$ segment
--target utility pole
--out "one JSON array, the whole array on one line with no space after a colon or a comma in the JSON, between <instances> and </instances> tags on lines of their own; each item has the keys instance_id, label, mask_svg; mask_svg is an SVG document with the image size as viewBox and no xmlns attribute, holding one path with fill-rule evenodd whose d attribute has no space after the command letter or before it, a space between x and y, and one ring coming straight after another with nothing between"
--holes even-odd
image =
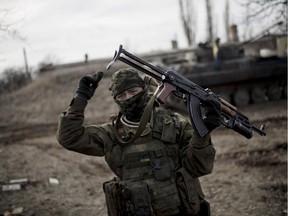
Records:
<instances>
[{"instance_id":1,"label":"utility pole","mask_svg":"<svg viewBox=\"0 0 288 216\"><path fill-rule=\"evenodd\" d=\"M26 51L24 47L23 49L24 58L25 66L25 70L27 74L28 72L28 64L27 60Z\"/></svg>"}]
</instances>

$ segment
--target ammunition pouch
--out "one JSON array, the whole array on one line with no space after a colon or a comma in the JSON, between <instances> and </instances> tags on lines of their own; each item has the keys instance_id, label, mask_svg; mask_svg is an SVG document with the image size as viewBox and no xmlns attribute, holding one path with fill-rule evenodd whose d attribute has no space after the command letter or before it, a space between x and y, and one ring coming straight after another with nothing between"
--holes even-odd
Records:
<instances>
[{"instance_id":1,"label":"ammunition pouch","mask_svg":"<svg viewBox=\"0 0 288 216\"><path fill-rule=\"evenodd\" d=\"M198 216L211 216L210 206L209 202L205 201L207 200L202 200L200 206L200 211L198 212Z\"/></svg>"},{"instance_id":2,"label":"ammunition pouch","mask_svg":"<svg viewBox=\"0 0 288 216\"><path fill-rule=\"evenodd\" d=\"M154 216L150 200L148 185L147 184L128 186L126 184L122 183L116 179L114 179L103 183L103 188L105 195L108 213L109 216Z\"/></svg>"},{"instance_id":3,"label":"ammunition pouch","mask_svg":"<svg viewBox=\"0 0 288 216\"><path fill-rule=\"evenodd\" d=\"M200 213L202 209L207 207L205 205L207 202L209 206L209 204L206 200L203 204L204 199L204 195L201 188L198 178L196 178L192 177L190 173L184 168L180 168L176 173L176 181L177 185L181 198L183 204L185 209L186 209L186 214L191 215L195 215L198 213L199 216L202 216ZM210 212L210 207L209 210ZM204 213L204 209L203 210Z\"/></svg>"},{"instance_id":4,"label":"ammunition pouch","mask_svg":"<svg viewBox=\"0 0 288 216\"><path fill-rule=\"evenodd\" d=\"M122 190L121 185L115 180L117 179L114 179L103 183L103 190L105 194L106 203L107 207L108 215L111 216L120 216L125 215L124 209L121 207L125 204L123 204L120 195Z\"/></svg>"}]
</instances>

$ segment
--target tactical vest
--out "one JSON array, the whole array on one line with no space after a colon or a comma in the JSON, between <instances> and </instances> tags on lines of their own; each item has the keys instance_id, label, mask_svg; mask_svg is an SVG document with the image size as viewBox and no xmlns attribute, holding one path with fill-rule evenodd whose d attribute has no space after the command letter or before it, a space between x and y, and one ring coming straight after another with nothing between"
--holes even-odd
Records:
<instances>
[{"instance_id":1,"label":"tactical vest","mask_svg":"<svg viewBox=\"0 0 288 216\"><path fill-rule=\"evenodd\" d=\"M167 115L169 111L160 111L156 116L150 133L137 139L133 144L123 145L114 140L114 144L110 150L106 152L105 159L112 170L119 178L115 180L104 183L103 187L105 192L109 215L137 215L141 216L156 215L168 215L179 214L183 204L181 201L179 189L176 180L176 173L180 166L178 153L179 147L177 143L180 132L180 124L176 115Z\"/></svg>"}]
</instances>

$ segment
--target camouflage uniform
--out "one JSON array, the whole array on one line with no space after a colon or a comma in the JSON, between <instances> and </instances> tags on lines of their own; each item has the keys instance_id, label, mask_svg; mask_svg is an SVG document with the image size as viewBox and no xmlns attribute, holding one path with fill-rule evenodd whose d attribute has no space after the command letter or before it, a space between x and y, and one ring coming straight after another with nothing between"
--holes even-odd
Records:
<instances>
[{"instance_id":1,"label":"camouflage uniform","mask_svg":"<svg viewBox=\"0 0 288 216\"><path fill-rule=\"evenodd\" d=\"M61 145L70 150L89 155L100 156L104 156L107 163L117 177L116 180L106 182L103 186L105 192L109 215L196 215L200 208L200 204L204 197L198 178L212 172L215 154L215 150L211 142L210 134L201 138L196 134L188 121L180 115L171 111L157 107L154 110L147 128L137 140L131 144L121 144L116 138L115 133L114 122L83 127L84 115L84 110L88 102L77 97L72 100L68 109L61 114L59 124L57 135L57 139ZM116 86L111 85L113 98L118 94L112 89ZM140 86L143 84L136 82L136 86ZM125 86L132 87L127 84Z\"/></svg>"}]
</instances>

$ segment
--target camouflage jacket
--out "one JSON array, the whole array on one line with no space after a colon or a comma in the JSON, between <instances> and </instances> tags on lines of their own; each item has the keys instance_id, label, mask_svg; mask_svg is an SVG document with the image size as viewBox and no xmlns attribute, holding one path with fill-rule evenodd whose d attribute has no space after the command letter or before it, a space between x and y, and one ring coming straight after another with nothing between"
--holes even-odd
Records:
<instances>
[{"instance_id":1,"label":"camouflage jacket","mask_svg":"<svg viewBox=\"0 0 288 216\"><path fill-rule=\"evenodd\" d=\"M97 125L83 126L84 116L84 112L87 102L75 97L67 110L60 115L57 133L57 139L60 144L67 149L88 155L101 156L105 156L109 150L114 145L115 137L112 126L112 123L108 123ZM182 161L182 165L195 177L199 177L211 173L213 168L215 154L215 150L211 140L210 133L201 139L193 129L189 122L184 118L179 115L176 115L179 120L180 134L177 140L179 147L179 160Z\"/></svg>"},{"instance_id":2,"label":"camouflage jacket","mask_svg":"<svg viewBox=\"0 0 288 216\"><path fill-rule=\"evenodd\" d=\"M128 145L138 145L142 143L152 143L159 147L167 146L167 152L172 152L174 171L172 172L173 176L177 170L182 170L184 177L188 172L194 185L190 190L198 191L200 197L204 198L200 184L197 178L198 177L211 173L213 168L215 154L215 150L209 134L201 138L197 135L188 121L179 114L166 110L159 109L153 113L153 126L150 133L144 136L139 138L133 143ZM84 117L84 112L87 102L78 98L74 98L67 110L60 115L57 137L59 143L67 149L88 155L100 156L104 156L107 163L116 176L122 179L128 179L123 169L123 164L119 167L119 163L125 163L125 161L121 161L121 153L123 153L121 145L117 140L114 133L112 122L110 123L86 126L83 125ZM166 174L161 172L155 178L159 178L162 182ZM199 203L197 203L196 212L199 210ZM131 177L131 170L126 171ZM129 159L129 163L131 163L131 157ZM194 199L192 196L192 203Z\"/></svg>"}]
</instances>

